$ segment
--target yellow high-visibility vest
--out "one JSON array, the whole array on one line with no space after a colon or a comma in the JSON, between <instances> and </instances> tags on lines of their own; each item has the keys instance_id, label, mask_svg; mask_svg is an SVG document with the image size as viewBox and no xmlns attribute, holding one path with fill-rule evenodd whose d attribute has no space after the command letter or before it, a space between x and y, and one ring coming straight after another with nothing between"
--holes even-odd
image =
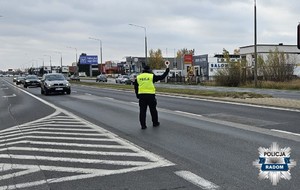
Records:
<instances>
[{"instance_id":1,"label":"yellow high-visibility vest","mask_svg":"<svg viewBox=\"0 0 300 190\"><path fill-rule=\"evenodd\" d=\"M151 73L143 73L137 76L138 90L138 94L155 94L155 87L153 83L153 76L155 76Z\"/></svg>"}]
</instances>

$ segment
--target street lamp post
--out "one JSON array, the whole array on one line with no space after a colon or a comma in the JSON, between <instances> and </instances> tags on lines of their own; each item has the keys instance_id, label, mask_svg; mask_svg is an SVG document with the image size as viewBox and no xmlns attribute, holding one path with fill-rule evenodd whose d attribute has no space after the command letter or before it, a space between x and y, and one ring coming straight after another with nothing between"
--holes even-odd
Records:
<instances>
[{"instance_id":1,"label":"street lamp post","mask_svg":"<svg viewBox=\"0 0 300 190\"><path fill-rule=\"evenodd\" d=\"M68 46L67 48L75 49L76 50L76 54L75 61L76 67L75 65L76 70L74 74L77 75L78 75L78 69L79 71L78 66L77 52L77 48L72 47Z\"/></svg>"},{"instance_id":2,"label":"street lamp post","mask_svg":"<svg viewBox=\"0 0 300 190\"><path fill-rule=\"evenodd\" d=\"M102 61L103 56L102 47L102 40L100 39L89 37L89 39L99 41L100 50L99 54L100 58L100 62L101 60L100 64L101 74L103 70L102 66L102 62L103 60Z\"/></svg>"},{"instance_id":3,"label":"street lamp post","mask_svg":"<svg viewBox=\"0 0 300 190\"><path fill-rule=\"evenodd\" d=\"M138 25L133 24L129 24L129 25L141 28L143 28L145 33L145 65L147 65L147 33L146 35L147 31L146 33L146 27Z\"/></svg>"},{"instance_id":4,"label":"street lamp post","mask_svg":"<svg viewBox=\"0 0 300 190\"><path fill-rule=\"evenodd\" d=\"M43 69L42 68L43 72L42 74L44 74L44 58L37 58L43 61L42 63ZM40 72L40 74L41 74L41 73Z\"/></svg>"},{"instance_id":5,"label":"street lamp post","mask_svg":"<svg viewBox=\"0 0 300 190\"><path fill-rule=\"evenodd\" d=\"M257 87L257 25L256 10L256 0L254 0L254 60L255 58L254 62L255 66L254 64L254 77L255 87Z\"/></svg>"},{"instance_id":6,"label":"street lamp post","mask_svg":"<svg viewBox=\"0 0 300 190\"><path fill-rule=\"evenodd\" d=\"M50 59L50 73L52 73L52 66L51 59L51 55L45 55L43 56L48 56Z\"/></svg>"},{"instance_id":7,"label":"street lamp post","mask_svg":"<svg viewBox=\"0 0 300 190\"><path fill-rule=\"evenodd\" d=\"M76 55L75 60L76 66L78 61L77 58L77 48L72 47L68 46L67 48L74 49L76 50Z\"/></svg>"},{"instance_id":8,"label":"street lamp post","mask_svg":"<svg viewBox=\"0 0 300 190\"><path fill-rule=\"evenodd\" d=\"M60 70L62 73L62 52L56 51L54 52L57 53L61 55L60 60L60 66L61 66Z\"/></svg>"}]
</instances>

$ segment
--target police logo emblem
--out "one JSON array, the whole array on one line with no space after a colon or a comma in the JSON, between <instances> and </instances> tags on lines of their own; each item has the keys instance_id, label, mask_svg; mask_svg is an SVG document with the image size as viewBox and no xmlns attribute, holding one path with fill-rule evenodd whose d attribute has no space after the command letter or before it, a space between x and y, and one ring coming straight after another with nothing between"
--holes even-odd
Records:
<instances>
[{"instance_id":1,"label":"police logo emblem","mask_svg":"<svg viewBox=\"0 0 300 190\"><path fill-rule=\"evenodd\" d=\"M280 179L284 179L289 180L291 179L291 175L290 170L292 167L296 166L296 161L290 159L291 149L290 147L280 148L279 145L275 142L273 142L270 147L271 148L261 148L263 147L258 148L259 154L259 159L253 162L253 165L260 169L258 178L261 180L264 179L269 179L274 187L278 183Z\"/></svg>"}]
</instances>

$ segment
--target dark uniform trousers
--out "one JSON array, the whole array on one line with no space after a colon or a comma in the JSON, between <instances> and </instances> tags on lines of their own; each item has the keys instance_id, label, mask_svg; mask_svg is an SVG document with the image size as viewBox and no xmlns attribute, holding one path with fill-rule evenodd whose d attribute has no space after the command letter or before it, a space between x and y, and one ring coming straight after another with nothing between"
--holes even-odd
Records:
<instances>
[{"instance_id":1,"label":"dark uniform trousers","mask_svg":"<svg viewBox=\"0 0 300 190\"><path fill-rule=\"evenodd\" d=\"M153 124L157 124L158 122L158 113L156 108L157 102L155 96L155 94L139 94L139 101L140 113L139 117L141 126L146 126L146 118L147 106L149 106L150 111L152 119Z\"/></svg>"}]
</instances>

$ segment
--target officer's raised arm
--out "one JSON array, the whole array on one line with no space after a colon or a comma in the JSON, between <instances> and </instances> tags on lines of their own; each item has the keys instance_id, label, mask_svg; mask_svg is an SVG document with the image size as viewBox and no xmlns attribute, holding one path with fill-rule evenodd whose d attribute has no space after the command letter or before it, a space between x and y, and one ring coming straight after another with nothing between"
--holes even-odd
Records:
<instances>
[{"instance_id":1,"label":"officer's raised arm","mask_svg":"<svg viewBox=\"0 0 300 190\"><path fill-rule=\"evenodd\" d=\"M166 61L165 64L167 68L166 68L165 72L161 75L154 75L153 80L153 82L158 82L156 81L162 80L168 75L169 71L169 62Z\"/></svg>"}]
</instances>

